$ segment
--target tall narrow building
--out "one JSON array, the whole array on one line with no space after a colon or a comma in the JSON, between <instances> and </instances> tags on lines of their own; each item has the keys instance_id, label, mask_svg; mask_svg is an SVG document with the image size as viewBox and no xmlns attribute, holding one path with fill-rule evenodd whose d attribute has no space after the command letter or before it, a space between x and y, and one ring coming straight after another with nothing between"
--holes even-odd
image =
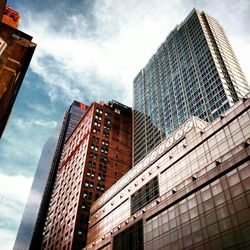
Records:
<instances>
[{"instance_id":1,"label":"tall narrow building","mask_svg":"<svg viewBox=\"0 0 250 250\"><path fill-rule=\"evenodd\" d=\"M134 115L134 163L138 162L170 134L191 116L196 116L209 122L214 120L224 111L249 92L249 87L223 29L214 18L208 16L205 12L194 9L183 22L172 31L143 69L138 74L134 80L134 95L133 99Z\"/></svg>"},{"instance_id":2,"label":"tall narrow building","mask_svg":"<svg viewBox=\"0 0 250 250\"><path fill-rule=\"evenodd\" d=\"M58 169L48 212L46 225L44 229L44 236L42 249L72 249L76 250L81 249L86 245L86 240L88 225L90 205L97 199L132 167L132 112L130 108L115 101L106 103L92 103L84 116L65 143L63 154Z\"/></svg>"},{"instance_id":3,"label":"tall narrow building","mask_svg":"<svg viewBox=\"0 0 250 250\"><path fill-rule=\"evenodd\" d=\"M45 144L39 161L32 185L19 228L13 250L31 249L40 249L41 247L43 237L42 235L50 200L58 166L59 165L65 141L73 131L87 110L87 105L74 101L67 112L65 113L63 121L59 123Z\"/></svg>"}]
</instances>

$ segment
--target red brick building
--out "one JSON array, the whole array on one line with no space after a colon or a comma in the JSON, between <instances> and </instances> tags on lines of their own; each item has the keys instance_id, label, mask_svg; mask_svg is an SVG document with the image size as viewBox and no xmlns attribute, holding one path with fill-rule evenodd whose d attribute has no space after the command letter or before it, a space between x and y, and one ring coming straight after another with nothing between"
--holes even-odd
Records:
<instances>
[{"instance_id":1,"label":"red brick building","mask_svg":"<svg viewBox=\"0 0 250 250\"><path fill-rule=\"evenodd\" d=\"M43 249L82 249L86 244L86 239L88 226L90 205L98 198L130 169L132 165L132 112L130 108L115 101L105 103L92 103L88 110L71 135L65 143L64 151L62 157L59 167L50 204L46 225L44 231Z\"/></svg>"},{"instance_id":2,"label":"red brick building","mask_svg":"<svg viewBox=\"0 0 250 250\"><path fill-rule=\"evenodd\" d=\"M22 83L34 52L36 44L32 42L32 37L4 23L0 23L0 137L1 137L10 115L13 106L17 95Z\"/></svg>"}]
</instances>

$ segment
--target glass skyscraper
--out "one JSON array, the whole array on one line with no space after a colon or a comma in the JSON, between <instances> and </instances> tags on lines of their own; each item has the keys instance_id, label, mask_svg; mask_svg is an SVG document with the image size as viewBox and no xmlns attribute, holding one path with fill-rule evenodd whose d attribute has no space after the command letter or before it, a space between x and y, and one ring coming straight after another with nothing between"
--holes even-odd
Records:
<instances>
[{"instance_id":1,"label":"glass skyscraper","mask_svg":"<svg viewBox=\"0 0 250 250\"><path fill-rule=\"evenodd\" d=\"M62 152L64 148L64 143L75 128L85 113L87 108L86 105L76 101L74 101L67 112L65 113L63 121L59 123L45 144L39 161L32 185L19 228L13 249L15 250L30 249L39 249L42 242L42 234L48 209L50 198L56 175L59 162L60 162Z\"/></svg>"},{"instance_id":2,"label":"glass skyscraper","mask_svg":"<svg viewBox=\"0 0 250 250\"><path fill-rule=\"evenodd\" d=\"M54 131L43 147L43 149L34 178L30 192L24 211L16 239L13 249L15 250L28 249L32 249L31 245L33 245L32 241L33 235L36 230L36 222L39 216L39 210L41 210L42 202L43 197L45 193L47 183L49 179L52 164L54 155L56 150L61 128L61 124L58 124Z\"/></svg>"},{"instance_id":3,"label":"glass skyscraper","mask_svg":"<svg viewBox=\"0 0 250 250\"><path fill-rule=\"evenodd\" d=\"M134 94L133 98L134 116L134 164L138 162L170 134L191 116L196 116L206 121L211 122L232 105L249 92L249 87L223 29L216 20L209 16L204 12L193 9L186 19L171 32L143 69L138 74L134 80Z\"/></svg>"}]
</instances>

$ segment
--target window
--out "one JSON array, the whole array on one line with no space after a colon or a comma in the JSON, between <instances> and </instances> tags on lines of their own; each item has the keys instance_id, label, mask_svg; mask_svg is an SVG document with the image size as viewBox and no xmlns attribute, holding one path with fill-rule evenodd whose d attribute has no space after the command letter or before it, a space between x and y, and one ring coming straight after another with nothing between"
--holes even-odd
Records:
<instances>
[{"instance_id":1,"label":"window","mask_svg":"<svg viewBox=\"0 0 250 250\"><path fill-rule=\"evenodd\" d=\"M106 187L102 184L97 184L96 190L97 189L99 191L100 191L104 192L105 188Z\"/></svg>"},{"instance_id":2,"label":"window","mask_svg":"<svg viewBox=\"0 0 250 250\"><path fill-rule=\"evenodd\" d=\"M109 142L108 141L102 140L102 145L108 146L109 144Z\"/></svg>"},{"instance_id":3,"label":"window","mask_svg":"<svg viewBox=\"0 0 250 250\"><path fill-rule=\"evenodd\" d=\"M89 211L90 209L90 204L86 203L83 203L81 207L81 209L85 211Z\"/></svg>"},{"instance_id":4,"label":"window","mask_svg":"<svg viewBox=\"0 0 250 250\"><path fill-rule=\"evenodd\" d=\"M96 163L91 161L90 160L88 164L89 168L96 168Z\"/></svg>"},{"instance_id":5,"label":"window","mask_svg":"<svg viewBox=\"0 0 250 250\"><path fill-rule=\"evenodd\" d=\"M131 214L135 213L137 211L146 205L159 196L159 190L158 179L159 178L155 177L132 195L131 198Z\"/></svg>"},{"instance_id":6,"label":"window","mask_svg":"<svg viewBox=\"0 0 250 250\"><path fill-rule=\"evenodd\" d=\"M102 173L99 173L98 176L98 180L101 181L105 181L106 177L106 174Z\"/></svg>"},{"instance_id":7,"label":"window","mask_svg":"<svg viewBox=\"0 0 250 250\"><path fill-rule=\"evenodd\" d=\"M115 113L120 114L121 113L119 109L115 108Z\"/></svg>"},{"instance_id":8,"label":"window","mask_svg":"<svg viewBox=\"0 0 250 250\"><path fill-rule=\"evenodd\" d=\"M100 156L100 162L104 163L108 163L106 162L108 161L106 157Z\"/></svg>"},{"instance_id":9,"label":"window","mask_svg":"<svg viewBox=\"0 0 250 250\"><path fill-rule=\"evenodd\" d=\"M94 178L95 176L95 172L93 171L88 171L86 175L89 177Z\"/></svg>"},{"instance_id":10,"label":"window","mask_svg":"<svg viewBox=\"0 0 250 250\"><path fill-rule=\"evenodd\" d=\"M99 166L99 170L105 172L106 172L107 166L100 164Z\"/></svg>"},{"instance_id":11,"label":"window","mask_svg":"<svg viewBox=\"0 0 250 250\"><path fill-rule=\"evenodd\" d=\"M85 225L87 222L88 224L89 219L89 215L82 214L80 217L80 224Z\"/></svg>"},{"instance_id":12,"label":"window","mask_svg":"<svg viewBox=\"0 0 250 250\"><path fill-rule=\"evenodd\" d=\"M104 137L109 138L110 137L109 132L105 131L103 131L103 133Z\"/></svg>"},{"instance_id":13,"label":"window","mask_svg":"<svg viewBox=\"0 0 250 250\"><path fill-rule=\"evenodd\" d=\"M114 236L113 243L113 250L118 250L122 249L123 250L129 250L133 249L138 250L142 250L144 249L143 245L143 224L142 219L131 226L124 230L120 233Z\"/></svg>"},{"instance_id":14,"label":"window","mask_svg":"<svg viewBox=\"0 0 250 250\"><path fill-rule=\"evenodd\" d=\"M94 186L94 182L87 180L86 179L85 186L86 187L88 187L93 188Z\"/></svg>"},{"instance_id":15,"label":"window","mask_svg":"<svg viewBox=\"0 0 250 250\"><path fill-rule=\"evenodd\" d=\"M83 198L90 200L92 200L92 192L86 191L84 191Z\"/></svg>"},{"instance_id":16,"label":"window","mask_svg":"<svg viewBox=\"0 0 250 250\"><path fill-rule=\"evenodd\" d=\"M102 147L101 149L101 153L106 154L108 154L108 148L104 147L106 148Z\"/></svg>"}]
</instances>

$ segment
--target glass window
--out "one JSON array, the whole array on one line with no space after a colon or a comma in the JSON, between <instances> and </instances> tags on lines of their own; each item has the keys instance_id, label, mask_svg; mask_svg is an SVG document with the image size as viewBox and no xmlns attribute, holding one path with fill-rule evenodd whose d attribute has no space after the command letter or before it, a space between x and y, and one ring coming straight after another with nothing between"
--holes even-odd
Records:
<instances>
[{"instance_id":1,"label":"glass window","mask_svg":"<svg viewBox=\"0 0 250 250\"><path fill-rule=\"evenodd\" d=\"M143 224L142 219L131 226L115 236L113 240L113 250L121 250L119 249L128 250L134 249L138 250L142 250L144 249L143 244Z\"/></svg>"},{"instance_id":2,"label":"glass window","mask_svg":"<svg viewBox=\"0 0 250 250\"><path fill-rule=\"evenodd\" d=\"M131 211L132 215L134 213L159 196L159 191L158 178L156 177L154 178L146 184L140 189L131 196Z\"/></svg>"}]
</instances>

